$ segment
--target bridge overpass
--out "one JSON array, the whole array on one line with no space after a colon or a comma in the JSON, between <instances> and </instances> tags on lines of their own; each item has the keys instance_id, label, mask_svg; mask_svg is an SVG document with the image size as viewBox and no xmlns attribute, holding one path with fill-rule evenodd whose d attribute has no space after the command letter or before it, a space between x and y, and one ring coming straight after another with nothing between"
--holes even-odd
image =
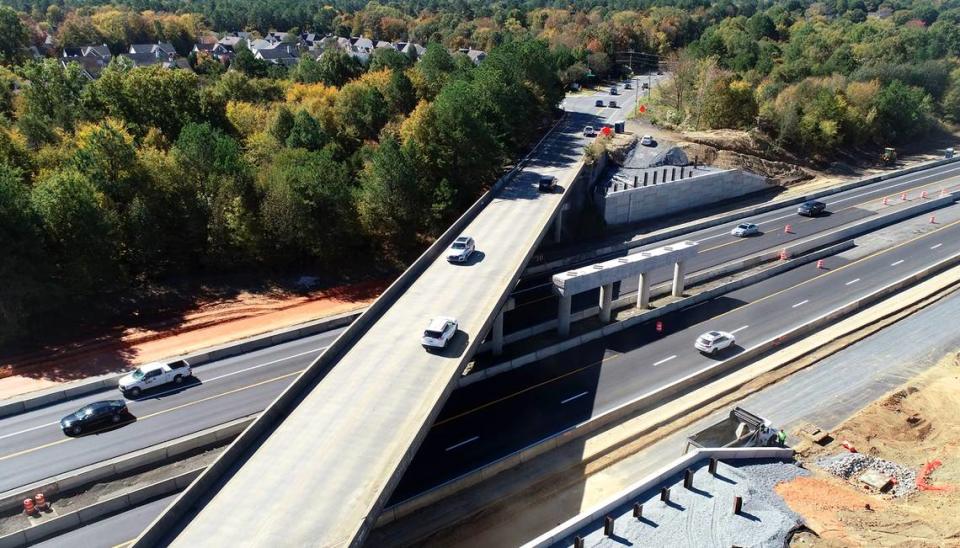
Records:
<instances>
[{"instance_id":1,"label":"bridge overpass","mask_svg":"<svg viewBox=\"0 0 960 548\"><path fill-rule=\"evenodd\" d=\"M502 307L537 246L559 223L563 202L583 170L582 148L587 142L579 133L587 116L574 114L564 119L536 148L519 168L465 214L360 317L351 327L286 390L240 438L137 539L135 546L173 545L178 546L355 546L362 543L473 353L488 332L502 333ZM446 351L428 354L418 341L429 319L440 314L458 318L461 328ZM478 252L468 265L449 265L441 254L451 240L462 233L475 237ZM554 193L539 193L537 187L540 175L556 175L560 189Z\"/></svg>"}]
</instances>

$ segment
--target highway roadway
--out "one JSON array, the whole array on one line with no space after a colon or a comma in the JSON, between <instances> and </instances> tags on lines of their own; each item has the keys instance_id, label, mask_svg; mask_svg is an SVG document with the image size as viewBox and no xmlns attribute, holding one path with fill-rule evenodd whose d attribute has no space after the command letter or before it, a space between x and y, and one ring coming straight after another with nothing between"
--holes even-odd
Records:
<instances>
[{"instance_id":1,"label":"highway roadway","mask_svg":"<svg viewBox=\"0 0 960 548\"><path fill-rule=\"evenodd\" d=\"M960 164L949 164L921 172L892 178L820 199L828 206L828 213L819 217L807 218L796 215L796 205L781 208L756 216L696 231L660 242L631 249L628 253L611 254L591 261L595 262L634 253L684 240L693 240L702 243L700 253L688 264L688 272L693 273L761 252L781 249L791 243L859 221L872 216L889 214L922 201L921 193L925 191L930 198L938 197L941 190L951 191L960 189ZM505 334L556 318L557 297L552 288L549 275L526 277L513 294L517 308L505 314ZM574 312L598 305L599 289L576 295L571 302ZM762 234L746 238L733 237L730 233L731 229L742 222L752 222L759 225ZM614 294L633 293L637 288L637 280L628 280L614 287ZM657 284L671 279L673 273L666 268L652 273L652 283ZM568 265L559 271L587 264ZM907 200L901 200L901 194L907 192ZM885 206L881 203L886 196L889 203ZM790 234L785 231L789 224Z\"/></svg>"},{"instance_id":2,"label":"highway roadway","mask_svg":"<svg viewBox=\"0 0 960 548\"><path fill-rule=\"evenodd\" d=\"M456 391L447 403L393 497L394 503L493 461L676 380L710 366L869 293L960 251L960 223L952 223L928 234L849 263L841 257L826 258L824 271L811 264L661 319L665 330L660 334L647 324L584 345L529 366L495 377L496 381L477 383ZM714 358L702 355L692 347L697 335L709 330L725 330L736 334L737 347Z\"/></svg>"},{"instance_id":3,"label":"highway roadway","mask_svg":"<svg viewBox=\"0 0 960 548\"><path fill-rule=\"evenodd\" d=\"M195 368L195 381L186 383L182 388L161 387L127 403L133 419L112 430L73 437L64 436L59 426L59 419L92 401L123 398L119 391L108 391L64 402L0 420L0 493L89 465L259 412L343 330L338 329L211 363Z\"/></svg>"},{"instance_id":4,"label":"highway roadway","mask_svg":"<svg viewBox=\"0 0 960 548\"><path fill-rule=\"evenodd\" d=\"M198 368L197 376L203 383L173 393L155 394L131 403L130 408L138 420L113 431L74 439L63 437L55 423L60 417L93 400L120 396L100 394L67 402L25 414L0 420L0 492L60 473L260 411L338 334L340 330L262 350ZM946 166L838 195L838 199L875 199L888 194L893 195L919 182L931 189L958 170ZM719 240L727 233L728 227L718 227L697 237L702 241L711 238ZM754 241L748 238L725 247L733 247ZM568 122L566 130L575 131L578 122ZM545 148L557 147L554 141L547 143ZM780 222L774 215L768 222Z\"/></svg>"},{"instance_id":5,"label":"highway roadway","mask_svg":"<svg viewBox=\"0 0 960 548\"><path fill-rule=\"evenodd\" d=\"M110 548L127 543L138 535L177 495L171 495L147 503L81 527L33 545L33 548Z\"/></svg>"}]
</instances>

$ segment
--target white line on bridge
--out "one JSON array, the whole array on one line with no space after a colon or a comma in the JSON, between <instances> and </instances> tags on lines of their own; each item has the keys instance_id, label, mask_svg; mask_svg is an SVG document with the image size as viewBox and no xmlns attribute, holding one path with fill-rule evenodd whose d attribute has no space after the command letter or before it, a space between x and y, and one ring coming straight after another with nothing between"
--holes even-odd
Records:
<instances>
[{"instance_id":1,"label":"white line on bridge","mask_svg":"<svg viewBox=\"0 0 960 548\"><path fill-rule=\"evenodd\" d=\"M732 331L731 330L731 334L734 334L743 330L747 329L749 326L750 325L747 325L740 327Z\"/></svg>"},{"instance_id":2,"label":"white line on bridge","mask_svg":"<svg viewBox=\"0 0 960 548\"><path fill-rule=\"evenodd\" d=\"M942 243L938 243L933 246L930 247L931 250L936 249L942 246L943 245Z\"/></svg>"},{"instance_id":3,"label":"white line on bridge","mask_svg":"<svg viewBox=\"0 0 960 548\"><path fill-rule=\"evenodd\" d=\"M857 279L854 279L845 283L846 286L848 286L856 283L860 281L860 278L855 278Z\"/></svg>"},{"instance_id":4,"label":"white line on bridge","mask_svg":"<svg viewBox=\"0 0 960 548\"><path fill-rule=\"evenodd\" d=\"M902 260L902 259L890 264L892 265L889 266L896 266L905 262L906 261Z\"/></svg>"},{"instance_id":5,"label":"white line on bridge","mask_svg":"<svg viewBox=\"0 0 960 548\"><path fill-rule=\"evenodd\" d=\"M571 401L575 400L588 394L590 392L586 391L585 391L581 393L570 397L561 401L560 404L565 404Z\"/></svg>"},{"instance_id":6,"label":"white line on bridge","mask_svg":"<svg viewBox=\"0 0 960 548\"><path fill-rule=\"evenodd\" d=\"M655 363L654 362L653 367L656 367L672 360L676 358L678 356L676 355L672 355Z\"/></svg>"},{"instance_id":7,"label":"white line on bridge","mask_svg":"<svg viewBox=\"0 0 960 548\"><path fill-rule=\"evenodd\" d=\"M446 451L450 451L457 448L475 441L479 439L479 436L475 436L466 440L449 447L444 450Z\"/></svg>"},{"instance_id":8,"label":"white line on bridge","mask_svg":"<svg viewBox=\"0 0 960 548\"><path fill-rule=\"evenodd\" d=\"M801 306L809 302L809 300L804 300L802 301L797 303L793 305L792 304L792 308L796 308Z\"/></svg>"}]
</instances>

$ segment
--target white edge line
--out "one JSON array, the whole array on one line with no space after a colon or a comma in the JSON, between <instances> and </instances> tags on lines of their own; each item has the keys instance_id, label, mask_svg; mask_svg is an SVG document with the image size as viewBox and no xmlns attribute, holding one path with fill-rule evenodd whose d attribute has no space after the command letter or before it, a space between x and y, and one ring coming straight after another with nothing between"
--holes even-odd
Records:
<instances>
[{"instance_id":1,"label":"white edge line","mask_svg":"<svg viewBox=\"0 0 960 548\"><path fill-rule=\"evenodd\" d=\"M569 402L584 396L588 394L590 392L586 391L585 391L581 393L570 397L565 399L560 402L561 404L565 404Z\"/></svg>"},{"instance_id":2,"label":"white edge line","mask_svg":"<svg viewBox=\"0 0 960 548\"><path fill-rule=\"evenodd\" d=\"M477 440L479 439L479 436L473 436L473 437L446 448L445 451L450 451L457 448Z\"/></svg>"}]
</instances>

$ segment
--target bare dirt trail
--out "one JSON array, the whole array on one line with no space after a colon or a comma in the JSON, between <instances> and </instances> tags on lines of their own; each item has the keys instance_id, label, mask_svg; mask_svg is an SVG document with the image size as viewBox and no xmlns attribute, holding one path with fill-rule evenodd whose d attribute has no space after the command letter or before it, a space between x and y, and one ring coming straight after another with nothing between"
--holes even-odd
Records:
<instances>
[{"instance_id":1,"label":"bare dirt trail","mask_svg":"<svg viewBox=\"0 0 960 548\"><path fill-rule=\"evenodd\" d=\"M147 327L120 328L104 335L44 349L40 351L2 359L0 363L0 400L92 376L125 370L132 365L192 352L294 325L363 308L375 299L390 281L374 281L301 294L264 294L242 293L226 301L215 301L199 304L173 322L161 322Z\"/></svg>"}]
</instances>

